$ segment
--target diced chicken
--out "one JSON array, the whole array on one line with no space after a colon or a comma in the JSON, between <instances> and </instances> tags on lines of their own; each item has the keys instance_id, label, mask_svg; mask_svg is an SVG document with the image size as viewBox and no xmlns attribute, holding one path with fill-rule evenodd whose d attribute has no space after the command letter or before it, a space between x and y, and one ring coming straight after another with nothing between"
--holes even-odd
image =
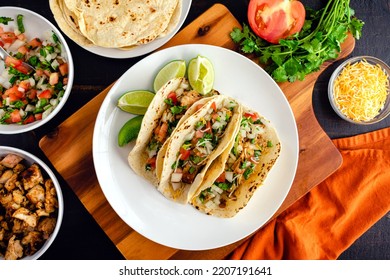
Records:
<instances>
[{"instance_id":1,"label":"diced chicken","mask_svg":"<svg viewBox=\"0 0 390 280\"><path fill-rule=\"evenodd\" d=\"M43 182L43 178L39 167L35 164L32 164L30 167L23 172L21 174L23 185L25 190L28 190L34 187L34 186Z\"/></svg>"},{"instance_id":2,"label":"diced chicken","mask_svg":"<svg viewBox=\"0 0 390 280\"><path fill-rule=\"evenodd\" d=\"M7 249L5 255L5 259L8 260L16 260L22 257L23 255L23 248L21 244L20 240L15 240L16 236L14 234L10 239L8 243Z\"/></svg>"},{"instance_id":3,"label":"diced chicken","mask_svg":"<svg viewBox=\"0 0 390 280\"><path fill-rule=\"evenodd\" d=\"M26 197L23 194L19 189L17 189L12 192L13 200L16 204L21 205L26 201Z\"/></svg>"},{"instance_id":4,"label":"diced chicken","mask_svg":"<svg viewBox=\"0 0 390 280\"><path fill-rule=\"evenodd\" d=\"M8 191L9 192L11 192L16 186L17 178L18 176L15 172L7 181L4 186Z\"/></svg>"},{"instance_id":5,"label":"diced chicken","mask_svg":"<svg viewBox=\"0 0 390 280\"><path fill-rule=\"evenodd\" d=\"M36 227L38 220L38 216L34 213L32 213L27 209L23 207L21 207L14 212L12 216L13 217L23 221L28 225L34 228L35 227Z\"/></svg>"},{"instance_id":6,"label":"diced chicken","mask_svg":"<svg viewBox=\"0 0 390 280\"><path fill-rule=\"evenodd\" d=\"M46 216L46 217L50 216L50 212L49 214L44 208L38 208L36 212L39 217L41 217Z\"/></svg>"},{"instance_id":7,"label":"diced chicken","mask_svg":"<svg viewBox=\"0 0 390 280\"><path fill-rule=\"evenodd\" d=\"M30 232L22 238L22 244L26 246L27 246L26 252L27 254L32 253L38 250L39 249L38 246L43 242L42 235L40 232L36 231L32 231Z\"/></svg>"},{"instance_id":8,"label":"diced chicken","mask_svg":"<svg viewBox=\"0 0 390 280\"><path fill-rule=\"evenodd\" d=\"M0 223L0 227L6 230L9 230L9 227L7 221L1 221Z\"/></svg>"},{"instance_id":9,"label":"diced chicken","mask_svg":"<svg viewBox=\"0 0 390 280\"><path fill-rule=\"evenodd\" d=\"M0 195L0 204L4 206L2 207L4 207L8 206L6 205L13 201L13 197L11 193L9 193L5 195Z\"/></svg>"},{"instance_id":10,"label":"diced chicken","mask_svg":"<svg viewBox=\"0 0 390 280\"><path fill-rule=\"evenodd\" d=\"M180 102L181 104L181 106L187 106L188 109L193 103L194 103L200 99L202 97L195 91L191 90L191 91L184 92Z\"/></svg>"},{"instance_id":11,"label":"diced chicken","mask_svg":"<svg viewBox=\"0 0 390 280\"><path fill-rule=\"evenodd\" d=\"M46 212L51 213L55 211L58 207L58 202L56 196L56 191L52 180L51 179L47 179L45 183L46 194L45 197L45 208Z\"/></svg>"},{"instance_id":12,"label":"diced chicken","mask_svg":"<svg viewBox=\"0 0 390 280\"><path fill-rule=\"evenodd\" d=\"M16 219L13 221L12 232L16 234L21 234L27 231L31 230L31 228L25 223L22 220Z\"/></svg>"},{"instance_id":13,"label":"diced chicken","mask_svg":"<svg viewBox=\"0 0 390 280\"><path fill-rule=\"evenodd\" d=\"M14 168L17 164L23 160L23 158L17 155L13 154L7 154L0 162L0 164L5 166L6 167L10 168Z\"/></svg>"},{"instance_id":14,"label":"diced chicken","mask_svg":"<svg viewBox=\"0 0 390 280\"><path fill-rule=\"evenodd\" d=\"M38 231L42 232L43 234L44 239L48 239L49 237L53 232L55 228L56 224L56 218L52 218L48 217L40 221L38 225Z\"/></svg>"},{"instance_id":15,"label":"diced chicken","mask_svg":"<svg viewBox=\"0 0 390 280\"><path fill-rule=\"evenodd\" d=\"M14 172L19 174L20 173L25 170L25 166L24 165L19 163L19 164L16 165L13 169Z\"/></svg>"},{"instance_id":16,"label":"diced chicken","mask_svg":"<svg viewBox=\"0 0 390 280\"><path fill-rule=\"evenodd\" d=\"M5 230L6 229L2 228L0 230L0 241L3 241L4 239L5 234Z\"/></svg>"},{"instance_id":17,"label":"diced chicken","mask_svg":"<svg viewBox=\"0 0 390 280\"><path fill-rule=\"evenodd\" d=\"M0 180L0 184L4 184L11 178L14 173L12 170L7 170L1 175Z\"/></svg>"},{"instance_id":18,"label":"diced chicken","mask_svg":"<svg viewBox=\"0 0 390 280\"><path fill-rule=\"evenodd\" d=\"M37 185L30 189L26 195L29 201L35 205L37 205L38 202L44 202L45 200L45 192L44 188L40 185Z\"/></svg>"}]
</instances>

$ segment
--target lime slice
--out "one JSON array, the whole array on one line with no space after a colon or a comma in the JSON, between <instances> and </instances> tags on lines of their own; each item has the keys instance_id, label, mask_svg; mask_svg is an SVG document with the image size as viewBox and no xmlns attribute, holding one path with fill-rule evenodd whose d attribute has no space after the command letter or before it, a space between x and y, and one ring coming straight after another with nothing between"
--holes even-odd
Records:
<instances>
[{"instance_id":1,"label":"lime slice","mask_svg":"<svg viewBox=\"0 0 390 280\"><path fill-rule=\"evenodd\" d=\"M206 94L212 90L214 82L214 69L212 64L210 60L205 57L198 55L197 57L190 60L188 67L188 76L189 82L192 88L197 91L201 94Z\"/></svg>"},{"instance_id":2,"label":"lime slice","mask_svg":"<svg viewBox=\"0 0 390 280\"><path fill-rule=\"evenodd\" d=\"M149 105L154 97L154 93L150 91L144 90L133 90L135 91L130 91L123 94L118 100L117 106L122 110L126 112L138 115L144 115Z\"/></svg>"},{"instance_id":3,"label":"lime slice","mask_svg":"<svg viewBox=\"0 0 390 280\"><path fill-rule=\"evenodd\" d=\"M185 76L186 70L186 62L183 60L173 60L165 65L164 67L160 69L156 76L154 80L154 91L157 92L165 83L174 78L183 77Z\"/></svg>"},{"instance_id":4,"label":"lime slice","mask_svg":"<svg viewBox=\"0 0 390 280\"><path fill-rule=\"evenodd\" d=\"M121 147L132 141L136 139L138 135L140 130L143 117L144 116L136 116L125 123L120 130L118 136L118 145Z\"/></svg>"}]
</instances>

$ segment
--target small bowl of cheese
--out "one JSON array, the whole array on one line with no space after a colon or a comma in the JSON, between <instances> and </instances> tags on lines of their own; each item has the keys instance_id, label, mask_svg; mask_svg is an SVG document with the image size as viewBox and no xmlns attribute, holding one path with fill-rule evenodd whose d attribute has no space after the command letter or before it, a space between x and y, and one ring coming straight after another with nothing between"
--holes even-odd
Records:
<instances>
[{"instance_id":1,"label":"small bowl of cheese","mask_svg":"<svg viewBox=\"0 0 390 280\"><path fill-rule=\"evenodd\" d=\"M345 61L335 69L331 77L328 86L328 96L332 107L337 114L343 119L352 123L366 125L376 123L386 118L390 113L390 67L385 63L379 59L369 56L353 57Z\"/></svg>"}]
</instances>

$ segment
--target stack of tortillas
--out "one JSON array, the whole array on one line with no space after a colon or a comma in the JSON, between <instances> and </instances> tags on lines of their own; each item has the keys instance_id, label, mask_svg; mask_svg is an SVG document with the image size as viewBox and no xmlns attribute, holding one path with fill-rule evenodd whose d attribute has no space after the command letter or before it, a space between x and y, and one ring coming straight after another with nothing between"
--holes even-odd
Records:
<instances>
[{"instance_id":1,"label":"stack of tortillas","mask_svg":"<svg viewBox=\"0 0 390 280\"><path fill-rule=\"evenodd\" d=\"M78 44L84 46L98 46L108 48L127 48L148 43L156 39L167 35L175 28L179 21L181 10L182 0L73 0L49 0L51 9L58 25L67 36Z\"/></svg>"}]
</instances>

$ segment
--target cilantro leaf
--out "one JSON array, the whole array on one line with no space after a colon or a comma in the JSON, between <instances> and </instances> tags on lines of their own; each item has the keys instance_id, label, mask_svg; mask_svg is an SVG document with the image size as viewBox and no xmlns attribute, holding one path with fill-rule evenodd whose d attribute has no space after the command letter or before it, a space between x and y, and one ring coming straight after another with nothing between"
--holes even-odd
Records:
<instances>
[{"instance_id":1,"label":"cilantro leaf","mask_svg":"<svg viewBox=\"0 0 390 280\"><path fill-rule=\"evenodd\" d=\"M9 17L0 17L0 24L9 25L7 24L11 21L13 21L13 19Z\"/></svg>"},{"instance_id":2,"label":"cilantro leaf","mask_svg":"<svg viewBox=\"0 0 390 280\"><path fill-rule=\"evenodd\" d=\"M262 39L253 33L248 25L244 23L242 29L234 28L230 35L233 41L238 44L241 51L246 54L254 54L258 59L259 64L265 65L265 70L278 82L302 80L309 74L320 69L320 67L325 61L337 58L341 50L341 45L347 37L349 32L357 39L361 38L364 22L355 17L355 11L349 6L350 0L329 0L323 9L317 10L306 7L306 18L301 31L288 38L280 40L278 44L272 44Z\"/></svg>"}]
</instances>

